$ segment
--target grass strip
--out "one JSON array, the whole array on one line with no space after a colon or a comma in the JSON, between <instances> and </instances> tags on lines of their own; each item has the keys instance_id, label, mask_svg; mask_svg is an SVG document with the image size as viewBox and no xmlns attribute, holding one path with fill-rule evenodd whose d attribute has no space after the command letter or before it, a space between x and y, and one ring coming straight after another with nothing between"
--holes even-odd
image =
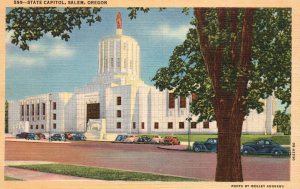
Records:
<instances>
[{"instance_id":1,"label":"grass strip","mask_svg":"<svg viewBox=\"0 0 300 189\"><path fill-rule=\"evenodd\" d=\"M190 178L171 176L161 175L148 173L144 173L129 171L118 170L102 168L89 167L85 166L72 165L60 164L37 164L33 165L25 165L9 166L11 167L31 170L43 172L58 174L74 176L87 178L103 180L107 180L114 181L112 180L131 181L202 181L204 180Z\"/></svg>"},{"instance_id":2,"label":"grass strip","mask_svg":"<svg viewBox=\"0 0 300 189\"><path fill-rule=\"evenodd\" d=\"M21 179L13 178L15 177L5 176L4 179L6 181L23 181Z\"/></svg>"},{"instance_id":3,"label":"grass strip","mask_svg":"<svg viewBox=\"0 0 300 189\"><path fill-rule=\"evenodd\" d=\"M271 139L275 142L282 145L290 145L290 135L242 135L241 138L241 143L253 142L259 139L263 138L267 138ZM192 134L191 136L191 140L192 142L197 141L205 141L209 138L217 138L217 135L208 135ZM175 134L171 136L175 136L181 141L188 141L188 135L186 134ZM164 137L165 136L170 136L170 134L161 134L160 136Z\"/></svg>"}]
</instances>

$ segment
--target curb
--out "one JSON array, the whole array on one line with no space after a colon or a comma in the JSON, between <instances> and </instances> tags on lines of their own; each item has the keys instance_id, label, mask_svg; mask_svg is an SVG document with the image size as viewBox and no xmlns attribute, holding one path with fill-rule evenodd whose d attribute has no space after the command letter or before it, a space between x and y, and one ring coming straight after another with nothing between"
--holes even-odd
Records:
<instances>
[{"instance_id":1,"label":"curb","mask_svg":"<svg viewBox=\"0 0 300 189\"><path fill-rule=\"evenodd\" d=\"M48 140L34 140L18 139L5 139L5 141L16 142L21 142L36 143L52 143L63 144L67 144L72 142L58 141L53 141L49 142Z\"/></svg>"}]
</instances>

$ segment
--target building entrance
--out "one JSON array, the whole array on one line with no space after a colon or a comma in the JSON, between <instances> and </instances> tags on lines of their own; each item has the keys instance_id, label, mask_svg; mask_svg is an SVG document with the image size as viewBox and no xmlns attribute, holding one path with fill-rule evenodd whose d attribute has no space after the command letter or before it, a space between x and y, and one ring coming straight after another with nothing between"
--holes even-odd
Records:
<instances>
[{"instance_id":1,"label":"building entrance","mask_svg":"<svg viewBox=\"0 0 300 189\"><path fill-rule=\"evenodd\" d=\"M89 119L100 119L100 103L94 103L92 104L87 104L87 112L86 119L86 123L88 123Z\"/></svg>"}]
</instances>

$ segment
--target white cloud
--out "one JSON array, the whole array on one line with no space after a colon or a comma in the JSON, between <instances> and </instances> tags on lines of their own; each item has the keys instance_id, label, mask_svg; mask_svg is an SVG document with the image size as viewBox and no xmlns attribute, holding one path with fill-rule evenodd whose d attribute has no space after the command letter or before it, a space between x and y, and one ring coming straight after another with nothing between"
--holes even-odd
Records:
<instances>
[{"instance_id":1,"label":"white cloud","mask_svg":"<svg viewBox=\"0 0 300 189\"><path fill-rule=\"evenodd\" d=\"M44 44L40 43L35 43L30 45L29 46L30 52L42 52L46 50L47 48L48 47Z\"/></svg>"},{"instance_id":2,"label":"white cloud","mask_svg":"<svg viewBox=\"0 0 300 189\"><path fill-rule=\"evenodd\" d=\"M5 44L7 45L11 44L11 37L13 33L12 31L8 32L6 30L5 35Z\"/></svg>"},{"instance_id":3,"label":"white cloud","mask_svg":"<svg viewBox=\"0 0 300 189\"><path fill-rule=\"evenodd\" d=\"M42 58L38 57L28 57L19 55L17 56L9 56L7 57L6 66L9 67L13 65L20 65L27 66L38 65L42 65L44 61L43 60Z\"/></svg>"},{"instance_id":4,"label":"white cloud","mask_svg":"<svg viewBox=\"0 0 300 189\"><path fill-rule=\"evenodd\" d=\"M6 64L7 68L14 66L43 66L49 64L57 59L69 59L73 57L76 53L75 49L70 47L66 42L55 39L40 39L39 41L29 42L29 51L23 51L18 47L11 45L10 41L10 34L6 31L6 42L7 54Z\"/></svg>"},{"instance_id":5,"label":"white cloud","mask_svg":"<svg viewBox=\"0 0 300 189\"><path fill-rule=\"evenodd\" d=\"M170 25L166 24L162 24L155 29L150 32L150 35L155 36L153 37L163 36L163 38L173 39L178 40L184 40L187 33L190 27L190 25L182 25L178 27L174 26L171 27Z\"/></svg>"},{"instance_id":6,"label":"white cloud","mask_svg":"<svg viewBox=\"0 0 300 189\"><path fill-rule=\"evenodd\" d=\"M72 49L65 44L67 43L61 42L56 42L51 48L48 54L49 57L54 57L58 58L56 57L68 58L72 57L75 53L75 51L76 50Z\"/></svg>"}]
</instances>

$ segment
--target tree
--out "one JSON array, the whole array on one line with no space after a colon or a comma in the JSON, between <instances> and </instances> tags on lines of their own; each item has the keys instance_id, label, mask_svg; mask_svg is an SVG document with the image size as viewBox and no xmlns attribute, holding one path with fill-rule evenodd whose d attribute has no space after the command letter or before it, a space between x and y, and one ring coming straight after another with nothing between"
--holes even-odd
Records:
<instances>
[{"instance_id":1,"label":"tree","mask_svg":"<svg viewBox=\"0 0 300 189\"><path fill-rule=\"evenodd\" d=\"M290 135L291 133L291 124L290 120L291 114L287 114L284 112L280 111L276 111L273 122L274 127L275 126L277 126L277 131L280 132L284 133L286 135Z\"/></svg>"},{"instance_id":2,"label":"tree","mask_svg":"<svg viewBox=\"0 0 300 189\"><path fill-rule=\"evenodd\" d=\"M50 33L54 37L59 37L63 40L68 41L70 37L70 33L76 28L80 29L84 21L90 25L96 22L101 22L101 18L99 14L102 8L66 8L62 9L50 7L46 8L16 8L12 9L7 13L6 18L6 31L13 31L11 38L11 43L19 47L23 50L29 50L28 42L33 40L37 40L44 36L45 34Z\"/></svg>"},{"instance_id":3,"label":"tree","mask_svg":"<svg viewBox=\"0 0 300 189\"><path fill-rule=\"evenodd\" d=\"M250 110L254 109L262 113L264 103L260 99L265 99L274 93L276 98L280 99L286 106L290 106L291 76L291 16L290 9L250 9L220 8L216 9L200 8L194 8L195 20L191 23L195 26L190 29L186 40L180 45L175 48L168 67L159 69L154 78L155 84L160 90L173 89L176 95L186 96L196 93L198 98L191 105L191 112L199 117L198 121L207 120L216 120L217 122L219 140L217 158L216 181L243 181L240 151L240 140L243 120ZM7 25L7 31L13 31L11 42L24 50L28 50L28 41L38 39L47 33L51 33L54 37L58 36L67 41L70 33L76 27L80 28L82 21L86 20L89 24L102 20L99 15L100 9L94 11L90 8L70 9L40 8L31 8L27 9L17 8L8 12L6 21ZM136 17L138 11L149 12L149 8L129 8L129 15L131 19ZM189 9L185 8L182 13L187 14Z\"/></svg>"},{"instance_id":4,"label":"tree","mask_svg":"<svg viewBox=\"0 0 300 189\"><path fill-rule=\"evenodd\" d=\"M6 99L5 104L5 133L8 133L8 103Z\"/></svg>"},{"instance_id":5,"label":"tree","mask_svg":"<svg viewBox=\"0 0 300 189\"><path fill-rule=\"evenodd\" d=\"M263 111L264 99L274 94L276 98L281 99L286 106L290 106L291 76L291 13L289 9L241 9L231 8L227 9L221 8L214 9L200 8L194 8L195 21L191 22L193 26L189 31L184 42L175 48L170 58L168 67L160 68L153 79L156 87L162 90L166 89L173 90L177 96L186 96L196 93L198 98L191 105L192 114L198 115L198 121L209 120L216 120L218 129L218 141L217 164L215 181L243 181L240 148L240 140L243 122L252 108L259 113Z\"/></svg>"}]
</instances>

